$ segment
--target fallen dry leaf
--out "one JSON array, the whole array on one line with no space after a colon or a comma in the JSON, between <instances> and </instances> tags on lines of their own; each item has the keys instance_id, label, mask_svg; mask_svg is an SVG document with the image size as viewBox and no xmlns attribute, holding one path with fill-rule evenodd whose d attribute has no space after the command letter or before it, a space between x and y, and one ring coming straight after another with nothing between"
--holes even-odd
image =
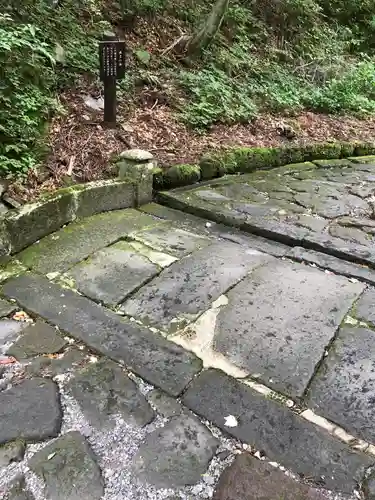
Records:
<instances>
[{"instance_id":1,"label":"fallen dry leaf","mask_svg":"<svg viewBox=\"0 0 375 500\"><path fill-rule=\"evenodd\" d=\"M13 364L17 362L17 361L14 357L10 356L8 357L0 357L0 365L2 365Z\"/></svg>"},{"instance_id":2,"label":"fallen dry leaf","mask_svg":"<svg viewBox=\"0 0 375 500\"><path fill-rule=\"evenodd\" d=\"M16 321L23 322L32 322L32 320L28 314L26 312L22 311L18 311L13 315L12 319Z\"/></svg>"}]
</instances>

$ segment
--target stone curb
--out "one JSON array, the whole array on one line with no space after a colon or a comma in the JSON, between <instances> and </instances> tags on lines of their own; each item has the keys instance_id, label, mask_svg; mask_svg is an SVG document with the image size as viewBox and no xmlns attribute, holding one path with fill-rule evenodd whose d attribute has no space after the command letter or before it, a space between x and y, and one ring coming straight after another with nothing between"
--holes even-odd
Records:
<instances>
[{"instance_id":1,"label":"stone curb","mask_svg":"<svg viewBox=\"0 0 375 500\"><path fill-rule=\"evenodd\" d=\"M152 201L151 176L149 180L137 181L129 179L121 180L101 180L60 189L51 194L41 198L36 202L25 205L18 209L11 209L0 217L0 261L4 262L8 260L9 256L21 250L78 218L85 217L104 212L138 206Z\"/></svg>"},{"instance_id":2,"label":"stone curb","mask_svg":"<svg viewBox=\"0 0 375 500\"><path fill-rule=\"evenodd\" d=\"M190 185L198 182L220 177L230 174L236 174L249 173L256 170L274 168L295 163L309 162L319 160L332 160L347 159L356 162L355 158L375 155L375 143L347 142L333 142L335 143L312 144L297 146L254 148L243 147L230 149L225 151L203 155L198 165L175 165L164 171L154 172L153 181L154 190L163 190Z\"/></svg>"}]
</instances>

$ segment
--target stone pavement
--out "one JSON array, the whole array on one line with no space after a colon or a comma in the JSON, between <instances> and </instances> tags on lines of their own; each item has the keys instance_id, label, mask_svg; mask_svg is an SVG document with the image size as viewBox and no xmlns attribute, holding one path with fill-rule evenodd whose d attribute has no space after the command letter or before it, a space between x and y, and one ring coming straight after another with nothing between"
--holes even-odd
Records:
<instances>
[{"instance_id":1,"label":"stone pavement","mask_svg":"<svg viewBox=\"0 0 375 500\"><path fill-rule=\"evenodd\" d=\"M247 231L290 244L314 249L350 260L375 266L375 248L374 244L375 224L374 216L375 170L375 157L362 157L350 159L338 160L321 160L298 164L288 165L267 171L261 171L235 177L226 177L203 183L196 188L186 188L165 193L160 196L168 205L184 209L193 213L235 226Z\"/></svg>"},{"instance_id":2,"label":"stone pavement","mask_svg":"<svg viewBox=\"0 0 375 500\"><path fill-rule=\"evenodd\" d=\"M1 272L0 339L0 497L13 500L183 500L303 500L375 500L375 272L362 263L372 260L371 237L371 164L303 166L215 182L188 190L178 190L162 195L172 205L183 205L210 217L200 218L156 204L97 215L71 224L20 252ZM246 224L280 224L292 244L298 230L327 242L326 253L316 251L299 238L290 246L207 220L225 220L229 213L246 214ZM350 254L351 262L333 256L358 247L362 255Z\"/></svg>"}]
</instances>

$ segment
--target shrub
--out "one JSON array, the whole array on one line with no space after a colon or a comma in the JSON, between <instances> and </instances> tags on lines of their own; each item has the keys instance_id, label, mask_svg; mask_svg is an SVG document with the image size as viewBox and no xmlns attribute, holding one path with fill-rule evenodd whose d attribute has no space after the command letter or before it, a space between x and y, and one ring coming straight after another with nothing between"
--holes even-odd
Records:
<instances>
[{"instance_id":1,"label":"shrub","mask_svg":"<svg viewBox=\"0 0 375 500\"><path fill-rule=\"evenodd\" d=\"M40 0L6 3L0 0L0 49L0 65L2 70L0 80L0 175L15 174L22 175L31 167L36 165L46 152L44 137L48 128L48 121L52 114L62 110L57 98L57 90L82 75L97 72L97 40L106 25L100 21L100 14L92 0L81 2L79 13L82 19L77 14L78 9L75 0L66 0L54 9L51 2Z\"/></svg>"}]
</instances>

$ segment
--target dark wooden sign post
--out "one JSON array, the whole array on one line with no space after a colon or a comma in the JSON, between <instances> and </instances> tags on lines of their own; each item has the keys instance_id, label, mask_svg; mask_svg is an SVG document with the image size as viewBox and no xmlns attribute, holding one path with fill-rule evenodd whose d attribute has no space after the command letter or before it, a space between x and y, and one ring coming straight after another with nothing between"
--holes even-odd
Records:
<instances>
[{"instance_id":1,"label":"dark wooden sign post","mask_svg":"<svg viewBox=\"0 0 375 500\"><path fill-rule=\"evenodd\" d=\"M105 33L102 40L99 43L100 77L104 85L104 125L110 128L116 128L116 110L117 106L116 99L116 81L125 77L125 42L118 39L114 33Z\"/></svg>"}]
</instances>

